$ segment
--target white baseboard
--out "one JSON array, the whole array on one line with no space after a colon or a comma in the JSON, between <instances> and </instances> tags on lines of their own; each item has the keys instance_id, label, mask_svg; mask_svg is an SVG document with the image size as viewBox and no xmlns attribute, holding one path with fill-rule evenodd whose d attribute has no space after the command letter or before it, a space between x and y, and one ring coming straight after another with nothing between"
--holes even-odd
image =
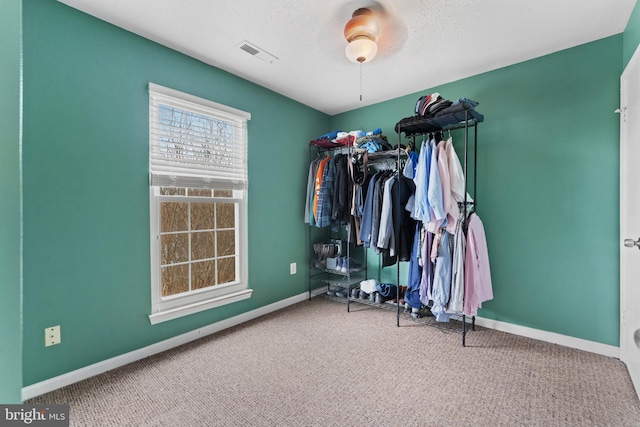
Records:
<instances>
[{"instance_id":1,"label":"white baseboard","mask_svg":"<svg viewBox=\"0 0 640 427\"><path fill-rule=\"evenodd\" d=\"M476 325L522 336L577 349L619 359L620 355L620 351L619 347L582 339L551 332L541 330L499 321L484 318L480 317L476 317Z\"/></svg>"},{"instance_id":2,"label":"white baseboard","mask_svg":"<svg viewBox=\"0 0 640 427\"><path fill-rule=\"evenodd\" d=\"M311 290L311 297L314 297L320 295L326 294L327 290L328 290L326 285Z\"/></svg>"},{"instance_id":3,"label":"white baseboard","mask_svg":"<svg viewBox=\"0 0 640 427\"><path fill-rule=\"evenodd\" d=\"M67 373L26 387L22 387L22 400L24 401L114 369L187 343L203 337L240 324L300 302L307 300L310 295L308 291L300 294L198 329L119 356L114 357ZM611 357L619 358L620 352L618 347L535 329L494 320L476 317L476 325L544 341ZM326 293L326 287L322 287L311 290L311 297Z\"/></svg>"},{"instance_id":4,"label":"white baseboard","mask_svg":"<svg viewBox=\"0 0 640 427\"><path fill-rule=\"evenodd\" d=\"M308 292L300 294L215 323L142 348L84 367L50 379L27 386L22 388L22 400L24 401L94 376L162 352L248 321L306 300L310 297Z\"/></svg>"}]
</instances>

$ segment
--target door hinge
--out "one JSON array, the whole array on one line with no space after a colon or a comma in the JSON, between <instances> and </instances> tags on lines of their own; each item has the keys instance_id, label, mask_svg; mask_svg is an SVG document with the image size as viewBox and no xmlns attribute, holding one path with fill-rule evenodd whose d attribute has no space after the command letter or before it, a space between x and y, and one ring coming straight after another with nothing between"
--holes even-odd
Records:
<instances>
[{"instance_id":1,"label":"door hinge","mask_svg":"<svg viewBox=\"0 0 640 427\"><path fill-rule=\"evenodd\" d=\"M619 108L615 110L614 109L614 113L620 114L622 115L622 119L625 124L626 122L626 115L627 107L621 107L623 108Z\"/></svg>"}]
</instances>

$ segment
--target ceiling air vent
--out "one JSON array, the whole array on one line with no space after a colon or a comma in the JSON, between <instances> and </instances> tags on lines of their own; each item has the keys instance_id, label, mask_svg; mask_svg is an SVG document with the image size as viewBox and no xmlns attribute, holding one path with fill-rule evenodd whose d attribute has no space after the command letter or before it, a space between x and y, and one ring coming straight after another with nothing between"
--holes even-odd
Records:
<instances>
[{"instance_id":1,"label":"ceiling air vent","mask_svg":"<svg viewBox=\"0 0 640 427\"><path fill-rule=\"evenodd\" d=\"M245 51L252 55L255 55L259 53L259 50L256 49L249 45L245 43L244 42L240 48Z\"/></svg>"},{"instance_id":2,"label":"ceiling air vent","mask_svg":"<svg viewBox=\"0 0 640 427\"><path fill-rule=\"evenodd\" d=\"M238 44L239 48L244 51L261 60L268 63L273 63L278 60L278 58L255 45L245 40Z\"/></svg>"}]
</instances>

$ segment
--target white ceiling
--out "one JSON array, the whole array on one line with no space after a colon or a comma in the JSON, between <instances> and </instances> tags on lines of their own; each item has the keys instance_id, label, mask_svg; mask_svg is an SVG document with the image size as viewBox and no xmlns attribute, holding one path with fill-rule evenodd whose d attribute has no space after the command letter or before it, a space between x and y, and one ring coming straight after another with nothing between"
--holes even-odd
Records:
<instances>
[{"instance_id":1,"label":"white ceiling","mask_svg":"<svg viewBox=\"0 0 640 427\"><path fill-rule=\"evenodd\" d=\"M331 115L412 93L623 32L637 0L303 0L58 0L68 5L147 38L237 75ZM380 39L378 56L362 67L362 101L360 101L360 65L351 63L344 54L343 28L356 8L367 7L383 8L388 19ZM278 58L274 63L267 63L242 50L238 47L245 39Z\"/></svg>"}]
</instances>

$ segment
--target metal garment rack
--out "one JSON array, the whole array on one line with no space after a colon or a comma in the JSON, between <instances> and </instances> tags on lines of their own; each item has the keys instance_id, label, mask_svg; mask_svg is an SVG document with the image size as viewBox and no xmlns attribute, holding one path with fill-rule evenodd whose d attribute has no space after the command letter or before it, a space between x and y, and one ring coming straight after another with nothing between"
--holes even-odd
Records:
<instances>
[{"instance_id":1,"label":"metal garment rack","mask_svg":"<svg viewBox=\"0 0 640 427\"><path fill-rule=\"evenodd\" d=\"M324 277L323 281L327 284L327 291L332 285L337 286L346 286L346 293L347 311L350 312L350 307L351 299L350 295L353 287L351 270L348 268L346 273L342 273L336 270L324 269L316 267L312 262L309 262L309 272L307 276L308 283L309 301L312 297L312 284L317 278ZM351 155L353 151L351 146L322 147L316 146L315 151L309 146L309 165L313 160L314 156L319 156L324 155L333 157L339 154ZM348 230L349 225L340 224L338 227L337 238L344 242L342 246L346 248L346 257L350 259L351 253L351 243L349 240L350 231ZM309 224L307 248L313 248L312 235L314 226ZM367 251L364 251L364 259L363 263L364 269L364 277L367 277ZM336 237L331 230L330 232L332 239ZM360 273L353 276L363 275ZM333 228L333 225L329 227Z\"/></svg>"},{"instance_id":2,"label":"metal garment rack","mask_svg":"<svg viewBox=\"0 0 640 427\"><path fill-rule=\"evenodd\" d=\"M441 126L428 117L423 120L416 120L403 124L401 122L396 125L396 129L398 134L398 148L402 139L402 132L405 132L405 136L411 138L415 147L415 139L416 135L424 135L432 133L436 133L458 129L464 129L464 177L465 181L464 194L465 199L462 207L463 217L462 222L463 231L466 235L468 218L467 213L477 211L477 193L476 189L477 173L477 130L478 120L469 116L469 110L464 109L464 122L460 122L445 126ZM472 126L474 130L473 147L473 188L474 202L468 202L467 198L468 188L469 143L469 130ZM400 327L400 267L398 264L397 269L397 326ZM466 346L466 316L463 312L462 317L462 347ZM472 330L475 330L475 316L472 316ZM398 154L398 165L401 160ZM402 129L411 127L409 131ZM473 206L472 210L468 210L469 206Z\"/></svg>"},{"instance_id":3,"label":"metal garment rack","mask_svg":"<svg viewBox=\"0 0 640 427\"><path fill-rule=\"evenodd\" d=\"M476 186L477 176L477 124L482 121L470 116L469 110L464 110L464 121L460 120L446 126L442 126L428 118L411 120L408 124L400 122L395 126L398 134L398 147L395 159L391 157L396 163L400 173L402 150L400 149L403 131L406 137L412 138L415 147L415 139L417 135L423 135L460 129L464 129L464 203L462 203L463 223L463 232L467 231L468 212L474 212L477 208L477 190ZM469 156L470 128L474 129L473 146L473 188L474 202L467 201L469 169ZM350 154L354 151L350 147L330 148L317 147L317 150L310 150L310 163L313 159L314 155L327 154L335 155L339 153ZM398 258L397 267L396 319L398 328L400 325L401 312L400 305L400 262ZM308 276L309 300L312 296L312 283L314 279L324 274L337 274L332 271L318 269L311 265L309 270L317 270L316 274L312 276L311 271ZM350 272L346 272L345 276L347 287L346 303L348 312L350 312L351 294L352 285ZM462 347L466 346L467 316L462 313ZM367 268L368 249L364 247L364 276L369 278ZM309 238L308 247L312 247L311 231L314 227L310 225L308 234ZM350 257L350 244L347 236L346 243L347 256ZM475 316L471 317L472 330L475 330ZM399 230L393 230L396 234L396 241L399 241ZM334 281L327 279L327 289ZM381 273L381 267L378 267L378 279ZM459 117L462 112L458 112L455 117ZM339 233L343 231L341 225ZM357 303L364 303L358 299ZM393 308L388 306L384 308Z\"/></svg>"}]
</instances>

